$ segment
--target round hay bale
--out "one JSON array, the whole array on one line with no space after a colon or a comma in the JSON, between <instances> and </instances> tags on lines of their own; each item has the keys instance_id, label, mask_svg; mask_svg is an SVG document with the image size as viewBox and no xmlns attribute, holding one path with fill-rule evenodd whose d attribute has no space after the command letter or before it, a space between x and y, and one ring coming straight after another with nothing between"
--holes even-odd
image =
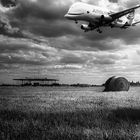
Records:
<instances>
[{"instance_id":1,"label":"round hay bale","mask_svg":"<svg viewBox=\"0 0 140 140\"><path fill-rule=\"evenodd\" d=\"M117 78L113 76L113 77L110 78L106 81L105 86L105 90L103 91L128 91L130 87L130 84L127 79L123 77L119 77Z\"/></svg>"},{"instance_id":2,"label":"round hay bale","mask_svg":"<svg viewBox=\"0 0 140 140\"><path fill-rule=\"evenodd\" d=\"M128 80L123 77L118 77L120 78L116 78L114 82L114 91L128 91L130 87L130 82L129 84Z\"/></svg>"},{"instance_id":3,"label":"round hay bale","mask_svg":"<svg viewBox=\"0 0 140 140\"><path fill-rule=\"evenodd\" d=\"M105 83L105 90L103 91L110 91L110 81L114 78L116 77L114 76L110 77Z\"/></svg>"}]
</instances>

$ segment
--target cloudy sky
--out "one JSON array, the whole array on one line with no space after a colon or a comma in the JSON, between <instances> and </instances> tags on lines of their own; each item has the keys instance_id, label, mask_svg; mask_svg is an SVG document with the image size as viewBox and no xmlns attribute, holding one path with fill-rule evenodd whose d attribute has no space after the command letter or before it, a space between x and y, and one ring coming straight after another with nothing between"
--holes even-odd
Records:
<instances>
[{"instance_id":1,"label":"cloudy sky","mask_svg":"<svg viewBox=\"0 0 140 140\"><path fill-rule=\"evenodd\" d=\"M92 31L93 32L84 33L80 28L81 23L77 25L72 21L67 21L64 17L70 5L79 0L17 0L13 0L9 3L10 0L1 0L0 11L0 83L12 81L13 78L36 77L58 78L62 83L77 83L102 84L108 77L116 75L117 76L123 76L131 80L137 81L140 80L140 25L126 30L105 28L102 34ZM89 0L80 0L82 1L91 4L102 6L116 11L131 7L139 3L139 0L95 0L97 1ZM136 22L140 17L140 10L136 10ZM9 7L10 4L15 7Z\"/></svg>"}]
</instances>

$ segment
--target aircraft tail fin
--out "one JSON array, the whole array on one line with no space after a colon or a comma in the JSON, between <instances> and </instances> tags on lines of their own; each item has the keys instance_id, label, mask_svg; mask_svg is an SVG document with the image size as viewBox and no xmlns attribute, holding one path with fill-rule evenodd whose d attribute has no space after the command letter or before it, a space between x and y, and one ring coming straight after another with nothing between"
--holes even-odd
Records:
<instances>
[{"instance_id":1,"label":"aircraft tail fin","mask_svg":"<svg viewBox=\"0 0 140 140\"><path fill-rule=\"evenodd\" d=\"M132 25L133 23L133 22L135 15L135 11L132 12L128 14L130 15L127 16L127 20L129 21L127 21L128 25Z\"/></svg>"}]
</instances>

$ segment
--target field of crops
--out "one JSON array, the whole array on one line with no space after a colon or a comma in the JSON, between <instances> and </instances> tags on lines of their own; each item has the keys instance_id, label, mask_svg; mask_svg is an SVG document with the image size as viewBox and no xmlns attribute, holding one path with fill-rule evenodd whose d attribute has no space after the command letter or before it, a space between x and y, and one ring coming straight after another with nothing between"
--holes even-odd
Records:
<instances>
[{"instance_id":1,"label":"field of crops","mask_svg":"<svg viewBox=\"0 0 140 140\"><path fill-rule=\"evenodd\" d=\"M4 87L0 87L0 140L134 140L140 140L140 87L131 87L129 92L103 92L103 87L82 88L64 87Z\"/></svg>"}]
</instances>

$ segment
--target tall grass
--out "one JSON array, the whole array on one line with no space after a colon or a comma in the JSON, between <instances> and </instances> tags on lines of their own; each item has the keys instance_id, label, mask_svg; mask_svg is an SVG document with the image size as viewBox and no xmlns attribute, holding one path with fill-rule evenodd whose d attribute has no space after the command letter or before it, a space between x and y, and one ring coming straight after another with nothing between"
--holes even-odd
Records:
<instances>
[{"instance_id":1,"label":"tall grass","mask_svg":"<svg viewBox=\"0 0 140 140\"><path fill-rule=\"evenodd\" d=\"M71 92L66 90L65 92L61 93L61 89L56 95L56 90L48 94L47 95L48 91L42 92L38 94L34 91L30 94L26 92L26 97L23 92L21 96L16 93L14 96L15 91L10 95L3 95L5 94L0 95L0 140L140 140L140 111L139 107L136 103L140 100L131 96L126 97L125 95L128 95L128 93L91 93L94 91L82 91L81 88L79 93L76 88L76 92L74 91ZM46 108L41 110L40 107L41 104L45 105L46 103ZM122 96L120 99L120 94ZM50 104L50 106L47 105Z\"/></svg>"},{"instance_id":2,"label":"tall grass","mask_svg":"<svg viewBox=\"0 0 140 140\"><path fill-rule=\"evenodd\" d=\"M140 121L140 110L130 109L119 109L115 110L81 110L74 112L59 112L55 113L51 112L29 112L17 110L1 110L0 113L0 139L3 140L46 140L55 140L53 139L60 140L78 140L107 139L111 140L128 139L126 140L132 139L136 139L140 138L137 134L136 130L138 126L140 127L139 123Z\"/></svg>"}]
</instances>

